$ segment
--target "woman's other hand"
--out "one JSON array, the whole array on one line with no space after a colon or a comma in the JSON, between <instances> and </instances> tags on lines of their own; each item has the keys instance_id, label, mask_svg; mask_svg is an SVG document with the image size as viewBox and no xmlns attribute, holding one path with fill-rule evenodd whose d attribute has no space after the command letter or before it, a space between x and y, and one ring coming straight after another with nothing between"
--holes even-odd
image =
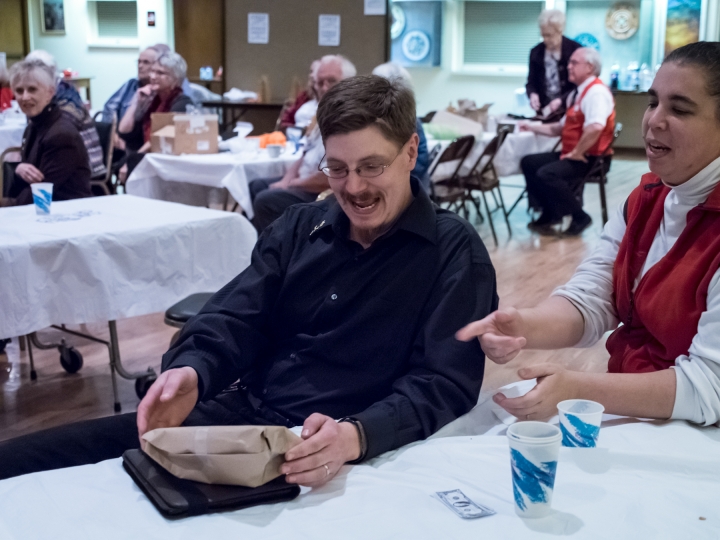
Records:
<instances>
[{"instance_id":1,"label":"woman's other hand","mask_svg":"<svg viewBox=\"0 0 720 540\"><path fill-rule=\"evenodd\" d=\"M527 342L524 332L524 319L518 310L514 308L507 308L496 311L481 320L469 324L456 333L456 339L463 341L468 341L475 337L479 339L482 349L489 358L498 364L504 364L516 357Z\"/></svg>"},{"instance_id":2,"label":"woman's other hand","mask_svg":"<svg viewBox=\"0 0 720 540\"><path fill-rule=\"evenodd\" d=\"M530 103L531 108L536 111L539 111L541 107L539 96L537 93L531 93L529 97Z\"/></svg>"},{"instance_id":3,"label":"woman's other hand","mask_svg":"<svg viewBox=\"0 0 720 540\"><path fill-rule=\"evenodd\" d=\"M38 168L31 164L25 163L20 163L15 170L15 173L19 176L29 184L43 182L44 180L44 175Z\"/></svg>"}]
</instances>

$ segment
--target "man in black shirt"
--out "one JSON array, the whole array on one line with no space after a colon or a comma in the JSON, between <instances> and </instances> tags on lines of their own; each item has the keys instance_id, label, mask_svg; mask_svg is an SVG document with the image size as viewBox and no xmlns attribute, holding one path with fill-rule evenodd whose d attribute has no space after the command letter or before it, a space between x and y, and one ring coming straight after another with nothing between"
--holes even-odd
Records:
<instances>
[{"instance_id":1,"label":"man in black shirt","mask_svg":"<svg viewBox=\"0 0 720 540\"><path fill-rule=\"evenodd\" d=\"M460 342L453 335L463 326L497 309L495 274L483 243L469 224L454 214L435 207L410 173L417 157L418 137L415 131L415 104L412 92L401 84L373 76L347 79L328 92L320 103L317 116L327 154L321 165L335 195L321 202L292 206L260 236L249 268L220 290L186 326L163 360L164 371L139 406L136 425L140 434L158 427L185 425L250 424L302 425L302 442L288 452L283 469L288 481L311 486L326 483L346 462L357 462L431 435L444 425L469 411L476 404L483 376L484 355L477 341ZM109 458L138 443L136 432L130 433L134 414L88 422L84 428L69 426L50 431L66 434L62 444L41 434L27 436L36 446L41 436L56 455L53 467L80 463L57 457L58 449L77 446L67 434L74 429L76 439L98 439L89 462ZM16 450L49 464L27 445ZM13 458L0 443L0 461Z\"/></svg>"}]
</instances>

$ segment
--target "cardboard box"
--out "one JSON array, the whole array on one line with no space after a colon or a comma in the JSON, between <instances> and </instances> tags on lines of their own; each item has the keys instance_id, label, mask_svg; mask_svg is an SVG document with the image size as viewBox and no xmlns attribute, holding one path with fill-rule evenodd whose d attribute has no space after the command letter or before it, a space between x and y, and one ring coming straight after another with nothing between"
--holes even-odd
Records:
<instances>
[{"instance_id":1,"label":"cardboard box","mask_svg":"<svg viewBox=\"0 0 720 540\"><path fill-rule=\"evenodd\" d=\"M179 155L184 154L209 154L218 152L218 118L214 115L193 115L170 113L154 113L151 118L151 152Z\"/></svg>"}]
</instances>

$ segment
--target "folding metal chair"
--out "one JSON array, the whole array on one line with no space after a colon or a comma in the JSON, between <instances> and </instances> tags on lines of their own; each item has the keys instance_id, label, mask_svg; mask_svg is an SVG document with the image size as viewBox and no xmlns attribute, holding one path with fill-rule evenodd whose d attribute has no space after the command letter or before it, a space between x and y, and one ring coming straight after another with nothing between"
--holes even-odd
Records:
<instances>
[{"instance_id":1,"label":"folding metal chair","mask_svg":"<svg viewBox=\"0 0 720 540\"><path fill-rule=\"evenodd\" d=\"M492 217L493 213L500 210L506 222L510 237L512 232L508 217L509 213L506 209L501 191L499 178L494 165L495 156L510 131L503 127L484 149L482 153L473 166L468 175L461 177L461 182L465 189L465 197L464 202L469 201L475 206L478 215L481 216L480 202L472 193L476 191L480 192L483 200L495 245L499 245ZM485 192L490 192L494 200L495 208L490 210Z\"/></svg>"},{"instance_id":2,"label":"folding metal chair","mask_svg":"<svg viewBox=\"0 0 720 540\"><path fill-rule=\"evenodd\" d=\"M92 192L96 194L95 188L99 189L104 195L110 195L116 193L116 187L112 181L113 174L112 167L114 148L114 134L116 130L117 119L115 113L111 122L94 121L95 125L103 151L103 161L107 170L104 174L91 178L90 183Z\"/></svg>"},{"instance_id":3,"label":"folding metal chair","mask_svg":"<svg viewBox=\"0 0 720 540\"><path fill-rule=\"evenodd\" d=\"M472 149L475 142L474 136L468 135L454 140L443 151L431 167L430 174L431 199L438 205L447 203L450 210L456 211L462 208L467 220L469 210L464 206L465 196L465 190L461 182L459 171L465 159ZM438 173L438 168L444 165L442 172Z\"/></svg>"}]
</instances>

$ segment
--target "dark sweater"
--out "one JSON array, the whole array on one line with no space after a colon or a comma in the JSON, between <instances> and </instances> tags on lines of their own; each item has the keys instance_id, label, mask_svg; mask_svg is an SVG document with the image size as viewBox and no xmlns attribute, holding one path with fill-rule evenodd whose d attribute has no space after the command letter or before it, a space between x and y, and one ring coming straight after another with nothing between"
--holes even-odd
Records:
<instances>
[{"instance_id":1,"label":"dark sweater","mask_svg":"<svg viewBox=\"0 0 720 540\"><path fill-rule=\"evenodd\" d=\"M30 119L23 138L22 155L22 162L34 165L44 174L44 182L53 183L53 200L58 201L88 197L91 196L90 185L90 171L88 163L88 155L82 139L77 129L69 118L53 102L38 115ZM33 203L30 186L16 174L14 190L20 192L16 195L18 205Z\"/></svg>"},{"instance_id":2,"label":"dark sweater","mask_svg":"<svg viewBox=\"0 0 720 540\"><path fill-rule=\"evenodd\" d=\"M154 112L158 112L157 107L158 100L154 100L148 110L137 112L132 130L127 133L119 133L119 135L126 143L127 150L134 153L146 143L143 124L145 116ZM183 93L179 93L172 101L168 112L179 113L185 113L187 105L193 105L191 98Z\"/></svg>"},{"instance_id":3,"label":"dark sweater","mask_svg":"<svg viewBox=\"0 0 720 540\"><path fill-rule=\"evenodd\" d=\"M533 93L537 93L541 103L541 107L545 107L550 101L546 93L545 62L544 62L546 47L542 41L530 51L528 81L527 79L526 90L528 97ZM581 44L563 36L561 47L561 57L558 63L558 71L561 89L561 96L564 101L568 94L576 88L576 85L568 81L567 65L570 57L575 50L581 47Z\"/></svg>"}]
</instances>

